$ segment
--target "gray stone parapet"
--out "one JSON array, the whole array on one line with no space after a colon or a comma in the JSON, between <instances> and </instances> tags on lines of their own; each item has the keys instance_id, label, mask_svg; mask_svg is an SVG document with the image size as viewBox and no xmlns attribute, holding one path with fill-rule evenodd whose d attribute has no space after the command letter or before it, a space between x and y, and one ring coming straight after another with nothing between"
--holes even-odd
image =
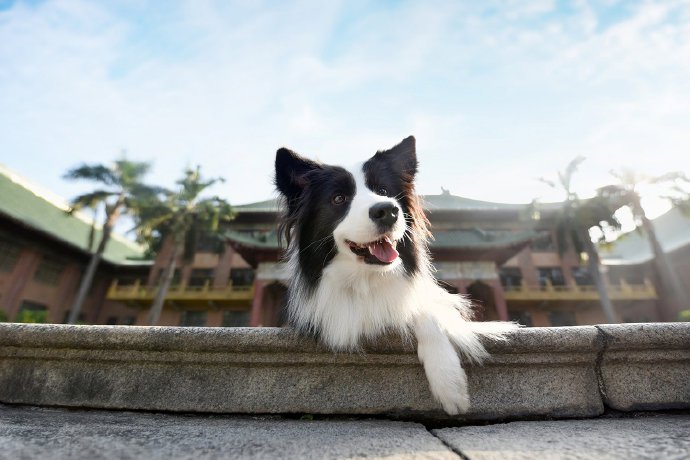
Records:
<instances>
[{"instance_id":1,"label":"gray stone parapet","mask_svg":"<svg viewBox=\"0 0 690 460\"><path fill-rule=\"evenodd\" d=\"M0 323L0 402L85 408L256 414L288 414L293 413L371 415L443 419L447 417L431 397L425 375L414 352L414 345L394 336L366 345L360 354L335 353L284 328L203 328L35 325ZM457 418L490 420L543 417L588 417L600 415L606 406L621 410L690 408L690 323L670 323L523 329L512 333L507 343L485 343L494 358L482 366L468 366L472 412Z\"/></svg>"}]
</instances>

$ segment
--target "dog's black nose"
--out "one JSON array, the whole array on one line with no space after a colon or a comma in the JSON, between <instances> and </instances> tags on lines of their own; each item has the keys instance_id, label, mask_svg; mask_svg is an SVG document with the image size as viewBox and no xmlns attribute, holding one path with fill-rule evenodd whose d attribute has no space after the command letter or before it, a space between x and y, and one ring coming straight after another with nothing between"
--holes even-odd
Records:
<instances>
[{"instance_id":1,"label":"dog's black nose","mask_svg":"<svg viewBox=\"0 0 690 460\"><path fill-rule=\"evenodd\" d=\"M393 226L397 220L399 209L395 204L388 202L384 202L373 205L368 212L370 217L379 227L389 228Z\"/></svg>"}]
</instances>

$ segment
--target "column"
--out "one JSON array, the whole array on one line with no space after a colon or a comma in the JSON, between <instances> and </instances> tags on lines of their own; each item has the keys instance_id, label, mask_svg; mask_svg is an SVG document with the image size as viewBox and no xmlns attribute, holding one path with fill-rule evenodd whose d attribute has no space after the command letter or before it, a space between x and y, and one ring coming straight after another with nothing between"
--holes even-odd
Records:
<instances>
[{"instance_id":1,"label":"column","mask_svg":"<svg viewBox=\"0 0 690 460\"><path fill-rule=\"evenodd\" d=\"M234 251L229 244L225 244L224 251L223 253L219 255L219 259L218 264L215 269L213 284L213 287L219 289L225 288L229 285L230 270L231 272Z\"/></svg>"},{"instance_id":2,"label":"column","mask_svg":"<svg viewBox=\"0 0 690 460\"><path fill-rule=\"evenodd\" d=\"M499 280L493 279L495 280L486 280L492 288L494 295L494 301L497 315L500 320L504 321L508 321L509 317L505 295L503 288Z\"/></svg>"},{"instance_id":3,"label":"column","mask_svg":"<svg viewBox=\"0 0 690 460\"><path fill-rule=\"evenodd\" d=\"M263 322L262 317L262 306L264 291L265 283L263 280L255 279L254 284L254 296L252 302L252 306L250 324L251 327L261 327Z\"/></svg>"},{"instance_id":4,"label":"column","mask_svg":"<svg viewBox=\"0 0 690 460\"><path fill-rule=\"evenodd\" d=\"M467 289L470 282L468 280L464 279L459 279L454 282L455 285L458 289L460 294L467 294Z\"/></svg>"},{"instance_id":5,"label":"column","mask_svg":"<svg viewBox=\"0 0 690 460\"><path fill-rule=\"evenodd\" d=\"M13 321L17 313L24 288L28 282L33 276L36 269L40 261L41 255L36 251L32 249L25 249L21 253L7 285L8 289L5 294L2 301L6 311L9 321Z\"/></svg>"},{"instance_id":6,"label":"column","mask_svg":"<svg viewBox=\"0 0 690 460\"><path fill-rule=\"evenodd\" d=\"M64 312L70 308L74 297L75 297L81 278L81 271L79 266L74 263L70 263L66 268L62 276L58 290L56 302L56 308L51 313L51 321L54 323L62 323L64 319Z\"/></svg>"}]
</instances>

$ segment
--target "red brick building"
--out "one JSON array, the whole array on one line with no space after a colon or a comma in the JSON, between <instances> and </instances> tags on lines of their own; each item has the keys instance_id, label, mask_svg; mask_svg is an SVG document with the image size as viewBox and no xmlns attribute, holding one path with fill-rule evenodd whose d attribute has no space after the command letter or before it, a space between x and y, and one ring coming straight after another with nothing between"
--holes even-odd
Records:
<instances>
[{"instance_id":1,"label":"red brick building","mask_svg":"<svg viewBox=\"0 0 690 460\"><path fill-rule=\"evenodd\" d=\"M65 202L0 166L0 320L9 321L65 323L82 275L90 256L87 247L91 225L91 221L78 213L71 215L67 214L68 207ZM81 313L79 320L86 323L107 324L134 324L137 312L121 303L107 301L105 297L112 280L121 276L133 276L148 273L151 262L141 261L144 249L121 237L116 235L109 244Z\"/></svg>"},{"instance_id":2,"label":"red brick building","mask_svg":"<svg viewBox=\"0 0 690 460\"><path fill-rule=\"evenodd\" d=\"M528 206L478 201L443 193L424 197L434 236L430 246L438 277L475 301L477 319L513 319L532 326L593 324L605 321L591 277L572 250L561 255L554 244L554 216L559 204L547 205L538 221L531 218ZM237 206L238 216L224 229L226 242L223 253L216 253L201 240L194 262L185 266L180 260L161 318L160 325L209 326L282 325L287 277L282 267L275 225L280 211L273 200ZM0 175L0 308L0 320L16 320L39 311L38 320L64 322L82 271L88 260L87 242L90 223L82 217L66 215L65 204L39 191L5 170ZM164 261L168 260L170 248L165 245L154 261L143 261L143 248L116 236L109 246L83 313L83 322L101 324L146 324L146 315L155 296ZM664 306L657 299L654 271L649 256L640 255L644 239L633 245L629 236L604 255L604 270L614 307L622 321L656 321L678 313L658 310ZM690 286L690 220L674 214L673 225L665 223L670 217L662 217L655 222L677 268Z\"/></svg>"},{"instance_id":3,"label":"red brick building","mask_svg":"<svg viewBox=\"0 0 690 460\"><path fill-rule=\"evenodd\" d=\"M554 243L554 216L560 204L545 205L539 220L532 219L528 206L478 201L443 193L424 197L426 211L432 225L433 239L430 245L437 277L473 299L477 305L476 317L481 320L509 319L535 326L590 324L605 322L596 290L589 275L576 254L571 251L560 254ZM287 276L277 261L280 253L275 231L275 224L279 210L273 200L240 207L240 216L226 234L230 245L255 271L254 291L251 320L252 325L280 325ZM629 321L658 320L655 289L650 278L637 274L629 277L624 274L609 283L609 291L619 316Z\"/></svg>"}]
</instances>

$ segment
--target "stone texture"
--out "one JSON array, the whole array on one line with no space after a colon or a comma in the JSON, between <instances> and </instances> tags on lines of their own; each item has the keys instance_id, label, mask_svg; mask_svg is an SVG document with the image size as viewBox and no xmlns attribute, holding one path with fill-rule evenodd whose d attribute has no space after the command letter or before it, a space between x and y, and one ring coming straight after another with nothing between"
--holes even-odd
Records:
<instances>
[{"instance_id":1,"label":"stone texture","mask_svg":"<svg viewBox=\"0 0 690 460\"><path fill-rule=\"evenodd\" d=\"M383 414L444 417L429 394L427 382L411 345L394 337L368 345L361 354L335 354L285 329L166 328L0 324L0 402L99 408L246 413ZM549 415L558 417L598 415L603 409L600 389L608 406L620 410L681 408L690 406L690 323L669 323L566 328L535 328L516 331L507 343L486 343L494 358L482 367L468 367L472 408L467 418L491 419Z\"/></svg>"},{"instance_id":2,"label":"stone texture","mask_svg":"<svg viewBox=\"0 0 690 460\"><path fill-rule=\"evenodd\" d=\"M668 415L652 414L639 418L515 422L485 426L473 426L432 430L435 435L470 460L519 459L531 460L550 459L686 459L690 458L690 414Z\"/></svg>"},{"instance_id":3,"label":"stone texture","mask_svg":"<svg viewBox=\"0 0 690 460\"><path fill-rule=\"evenodd\" d=\"M410 417L447 418L431 397L425 376L411 344L394 337L367 345L361 354L333 354L310 339L299 337L289 330L270 328L252 329L43 325L0 324L0 402L77 407L227 413L383 414ZM515 332L507 343L486 343L494 358L482 367L470 366L468 370L472 408L468 419L495 419L531 416L578 417L598 415L603 411L596 372L597 354L601 347L600 332L593 327L523 329Z\"/></svg>"},{"instance_id":4,"label":"stone texture","mask_svg":"<svg viewBox=\"0 0 690 460\"><path fill-rule=\"evenodd\" d=\"M625 410L673 409L690 407L690 323L603 325L598 327L604 336L606 345L600 368L602 387L606 404L614 409Z\"/></svg>"},{"instance_id":5,"label":"stone texture","mask_svg":"<svg viewBox=\"0 0 690 460\"><path fill-rule=\"evenodd\" d=\"M395 422L380 420L320 420L316 421L288 420L275 417L236 417L216 415L180 415L93 411L71 411L56 409L0 406L0 459L14 460L25 459L77 460L82 459L208 459L234 458L241 459L325 459L348 458L447 459L459 458L421 425L415 423Z\"/></svg>"}]
</instances>

